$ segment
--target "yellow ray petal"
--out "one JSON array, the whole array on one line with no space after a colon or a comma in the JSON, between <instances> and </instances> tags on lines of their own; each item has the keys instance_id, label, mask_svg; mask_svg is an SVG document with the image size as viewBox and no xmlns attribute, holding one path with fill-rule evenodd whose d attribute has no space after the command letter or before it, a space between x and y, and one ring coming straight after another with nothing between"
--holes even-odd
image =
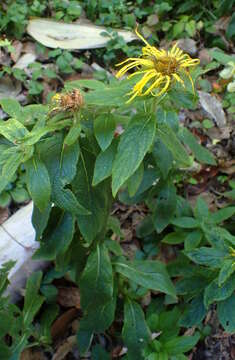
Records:
<instances>
[{"instance_id":1,"label":"yellow ray petal","mask_svg":"<svg viewBox=\"0 0 235 360\"><path fill-rule=\"evenodd\" d=\"M137 92L141 93L144 87L148 82L151 79L156 76L154 71L150 72L144 75L142 79L138 82L136 84L133 89L135 91L139 91Z\"/></svg>"},{"instance_id":2,"label":"yellow ray petal","mask_svg":"<svg viewBox=\"0 0 235 360\"><path fill-rule=\"evenodd\" d=\"M137 28L136 26L135 32L138 37L147 45L145 46L151 47L151 45L146 41L142 35L138 32Z\"/></svg>"},{"instance_id":3,"label":"yellow ray petal","mask_svg":"<svg viewBox=\"0 0 235 360\"><path fill-rule=\"evenodd\" d=\"M144 93L143 95L147 95L152 92L152 90L160 85L163 80L163 77L162 76L160 77L155 81L153 83Z\"/></svg>"},{"instance_id":4,"label":"yellow ray petal","mask_svg":"<svg viewBox=\"0 0 235 360\"><path fill-rule=\"evenodd\" d=\"M156 96L160 96L167 91L168 88L170 84L170 76L166 75L165 77L166 81L165 85L161 90L161 91L156 94Z\"/></svg>"},{"instance_id":5,"label":"yellow ray petal","mask_svg":"<svg viewBox=\"0 0 235 360\"><path fill-rule=\"evenodd\" d=\"M142 70L134 72L134 73L129 75L128 78L129 79L130 79L135 76L140 74L148 72L153 71L157 74L156 70L154 69L155 70L145 69L147 70Z\"/></svg>"},{"instance_id":6,"label":"yellow ray petal","mask_svg":"<svg viewBox=\"0 0 235 360\"><path fill-rule=\"evenodd\" d=\"M180 82L185 88L185 86L184 81L182 80L178 74L174 73L172 76L176 79L176 81Z\"/></svg>"}]
</instances>

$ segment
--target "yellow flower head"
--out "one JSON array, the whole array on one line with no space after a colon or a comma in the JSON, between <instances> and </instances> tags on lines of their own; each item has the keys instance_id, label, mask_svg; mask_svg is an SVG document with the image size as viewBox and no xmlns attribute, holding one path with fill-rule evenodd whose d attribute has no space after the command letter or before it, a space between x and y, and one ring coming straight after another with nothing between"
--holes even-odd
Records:
<instances>
[{"instance_id":1,"label":"yellow flower head","mask_svg":"<svg viewBox=\"0 0 235 360\"><path fill-rule=\"evenodd\" d=\"M182 73L186 74L190 80L194 89L193 81L189 73L188 69L199 64L200 60L198 59L193 59L187 54L183 53L183 51L177 47L177 43L168 51L161 49L160 50L150 44L136 31L137 36L147 45L142 48L142 55L138 58L130 58L116 65L117 66L125 64L118 72L115 77L119 78L122 77L126 72L133 68L137 68L137 71L127 77L129 78L141 74L143 74L142 78L134 86L132 90L128 95L132 95L131 96L127 103L131 102L136 96L144 96L151 93L154 96L160 96L168 91L172 83L176 81L180 83L184 86L184 80L180 77Z\"/></svg>"}]
</instances>

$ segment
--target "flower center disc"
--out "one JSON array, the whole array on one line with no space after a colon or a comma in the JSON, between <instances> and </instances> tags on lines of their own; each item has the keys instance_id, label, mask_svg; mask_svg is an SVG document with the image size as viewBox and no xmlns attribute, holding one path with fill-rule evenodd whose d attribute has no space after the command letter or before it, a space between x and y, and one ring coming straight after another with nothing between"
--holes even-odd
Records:
<instances>
[{"instance_id":1,"label":"flower center disc","mask_svg":"<svg viewBox=\"0 0 235 360\"><path fill-rule=\"evenodd\" d=\"M173 57L167 56L165 57L160 58L162 59L155 60L155 67L157 71L158 72L165 75L171 75L171 74L176 72L177 71L178 63L176 59Z\"/></svg>"}]
</instances>

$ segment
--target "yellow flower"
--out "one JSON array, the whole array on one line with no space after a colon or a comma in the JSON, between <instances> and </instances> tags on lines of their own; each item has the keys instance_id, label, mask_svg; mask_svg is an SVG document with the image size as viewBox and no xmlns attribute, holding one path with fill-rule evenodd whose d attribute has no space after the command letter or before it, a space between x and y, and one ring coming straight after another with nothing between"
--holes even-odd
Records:
<instances>
[{"instance_id":1,"label":"yellow flower","mask_svg":"<svg viewBox=\"0 0 235 360\"><path fill-rule=\"evenodd\" d=\"M170 85L176 81L185 87L184 81L180 76L185 73L190 80L194 91L194 84L188 69L199 64L200 60L198 59L193 59L187 54L183 53L183 51L177 47L177 43L168 51L161 49L160 50L150 44L136 31L137 36L147 45L142 48L142 55L138 58L129 58L115 66L119 66L125 64L118 72L115 77L119 78L122 77L126 72L133 68L137 68L137 71L127 77L129 78L141 74L143 74L142 78L134 86L132 90L128 95L132 95L131 96L127 103L131 102L136 96L144 96L151 93L154 96L160 96L168 91Z\"/></svg>"}]
</instances>

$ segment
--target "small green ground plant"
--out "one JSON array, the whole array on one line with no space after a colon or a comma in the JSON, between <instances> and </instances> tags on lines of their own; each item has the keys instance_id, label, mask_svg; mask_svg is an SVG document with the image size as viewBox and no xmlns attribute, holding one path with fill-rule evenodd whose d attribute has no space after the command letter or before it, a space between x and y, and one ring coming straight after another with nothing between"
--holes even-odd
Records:
<instances>
[{"instance_id":1,"label":"small green ground plant","mask_svg":"<svg viewBox=\"0 0 235 360\"><path fill-rule=\"evenodd\" d=\"M234 206L211 214L203 201L199 199L194 211L177 192L176 178L193 166L194 160L214 166L216 161L210 152L198 144L193 135L179 124L178 111L182 108L195 108L197 100L194 88L196 59L192 59L175 45L170 51L160 50L150 45L137 33L145 43L141 57L126 59L118 73L118 78L135 67L137 71L121 81L111 77L108 84L98 80L79 80L66 83L64 92L53 97L50 105L30 105L22 108L16 100L0 100L4 109L10 116L9 120L0 123L0 133L6 140L1 144L0 163L0 192L7 186L22 163L26 172L26 185L34 203L32 220L40 246L33 259L54 261L57 272L68 275L79 287L83 313L77 336L78 345L80 354L85 354L91 347L94 354L103 354L103 349L93 345L95 334L104 333L118 317L123 319L122 338L128 353L122 358L131 360L142 359L186 359L185 355L200 339L200 326L210 305L217 302L220 321L226 330L231 332L235 330L234 320L226 318L234 302L234 236L218 225L234 214ZM144 203L149 213L137 229L142 248L132 259L124 252L120 242L113 239L113 233L121 237L118 219L111 216L112 206L117 200L127 205ZM162 246L175 246L176 258L167 264L160 257ZM40 290L48 301L53 292L53 284L44 282ZM141 299L152 292L153 299L145 314L140 304ZM199 329L193 336L182 335L181 329L197 325ZM18 359L25 343L16 354L11 352L11 359ZM155 298L160 301L158 310L154 305ZM169 323L173 318L176 324L173 330ZM160 332L159 337L154 337L154 332Z\"/></svg>"},{"instance_id":2,"label":"small green ground plant","mask_svg":"<svg viewBox=\"0 0 235 360\"><path fill-rule=\"evenodd\" d=\"M40 319L40 328L34 325L33 321L45 301L45 297L39 293L41 281L43 276L42 272L35 272L27 281L24 299L24 304L22 309L9 301L8 297L3 294L9 282L8 279L8 274L15 262L7 262L0 270L0 317L1 321L0 330L0 355L2 360L14 359L18 359L23 350L28 347L41 345L48 346L51 341L50 327L53 321L56 317L58 313L58 306L54 303L52 307L48 306L42 311Z\"/></svg>"}]
</instances>

